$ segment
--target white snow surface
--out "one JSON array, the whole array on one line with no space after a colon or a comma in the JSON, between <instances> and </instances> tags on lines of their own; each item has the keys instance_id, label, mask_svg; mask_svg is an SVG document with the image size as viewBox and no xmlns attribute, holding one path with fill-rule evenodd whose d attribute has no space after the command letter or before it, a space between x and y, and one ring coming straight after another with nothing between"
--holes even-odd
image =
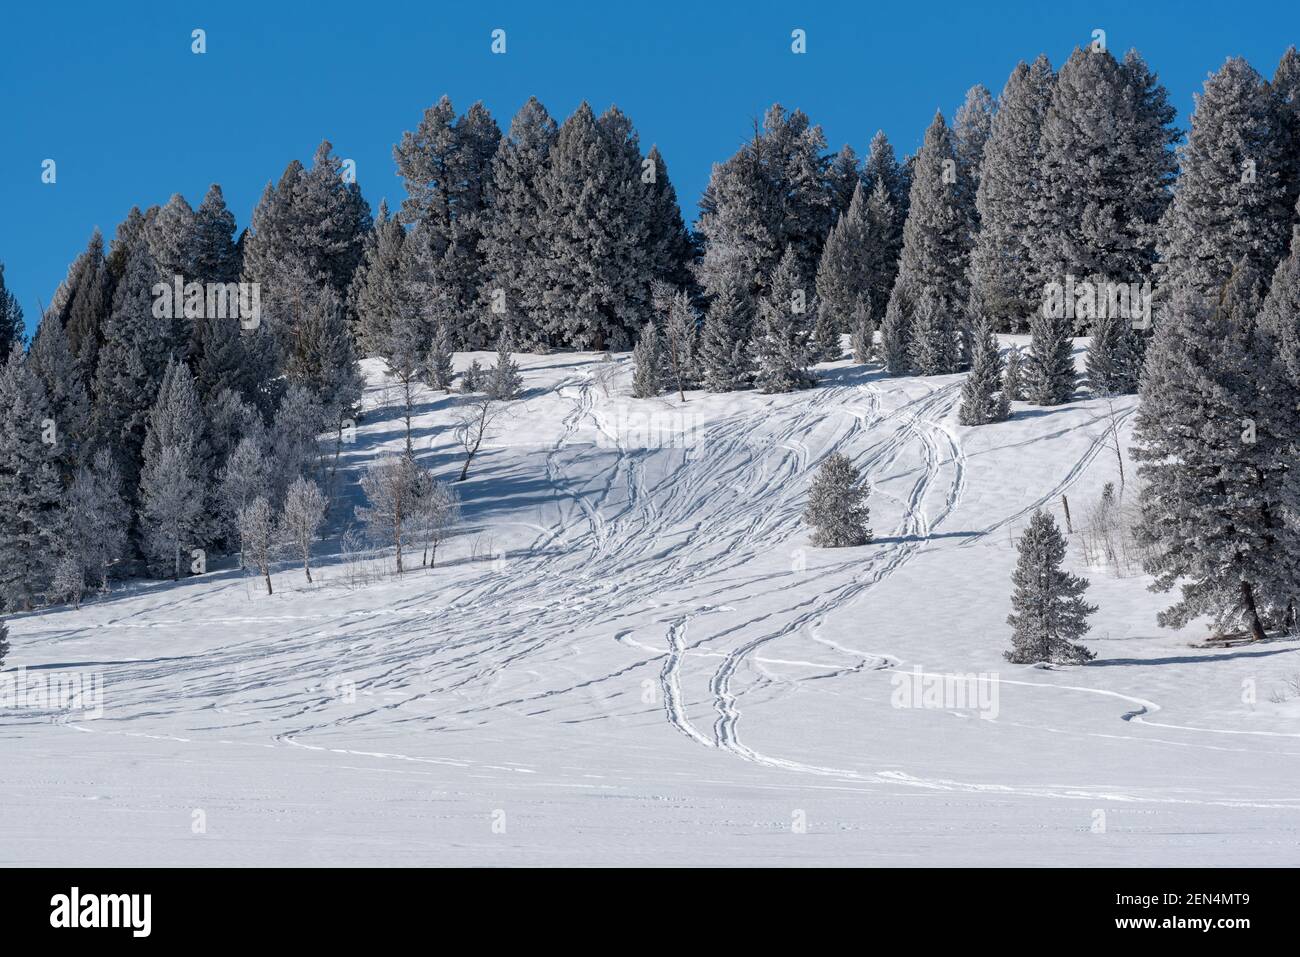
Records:
<instances>
[{"instance_id":1,"label":"white snow surface","mask_svg":"<svg viewBox=\"0 0 1300 957\"><path fill-rule=\"evenodd\" d=\"M342 490L311 586L289 559L274 569L275 595L225 561L183 582L132 582L82 606L12 616L8 673L102 679L101 717L55 708L0 708L0 862L9 865L1296 865L1300 858L1300 701L1288 684L1300 673L1300 643L1198 650L1206 625L1162 631L1154 618L1170 597L1149 592L1149 578L1087 568L1073 538L1067 564L1092 580L1094 663L1048 670L1005 663L1015 537L1038 505L1062 519L1062 493L1078 518L1118 474L1104 401L1082 399L1052 410L1017 403L1011 422L972 429L956 424L962 376L897 379L847 361L820 366L821 387L792 395L702 394L631 400L628 355L519 356L526 390L460 485L464 521L432 567L356 584L338 550L364 464L404 443L396 393L368 360L367 412L343 458ZM848 455L870 479L874 543L859 548L814 549L799 518L816 465L834 450ZM915 670L996 680L997 714L958 707L895 707L896 682ZM421 392L415 428L417 454L448 480L460 470L452 423L461 396ZM1136 399L1121 404L1126 444Z\"/></svg>"}]
</instances>

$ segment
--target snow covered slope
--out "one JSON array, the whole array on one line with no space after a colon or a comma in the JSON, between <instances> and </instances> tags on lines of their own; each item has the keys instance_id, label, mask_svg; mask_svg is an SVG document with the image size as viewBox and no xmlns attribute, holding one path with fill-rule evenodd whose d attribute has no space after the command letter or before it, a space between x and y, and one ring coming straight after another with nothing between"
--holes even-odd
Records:
<instances>
[{"instance_id":1,"label":"snow covered slope","mask_svg":"<svg viewBox=\"0 0 1300 957\"><path fill-rule=\"evenodd\" d=\"M1192 649L1204 626L1172 634L1154 625L1165 598L1146 591L1147 579L1087 568L1073 539L1069 567L1092 578L1094 664L1052 671L1005 664L1014 539L1036 505L1060 514L1063 493L1079 515L1118 474L1105 402L1087 400L1048 410L1018 404L1012 422L970 430L956 424L961 376L893 379L847 362L821 367L822 387L796 395L706 395L630 400L628 357L520 356L526 392L463 483L464 523L434 568L366 577L338 545L363 464L402 445L401 420L370 365L369 413L346 454L347 488L312 585L288 562L275 571L275 596L229 567L178 583L138 583L82 608L11 617L10 673L103 679L102 717L13 706L0 710L0 862L7 864L1048 864L1294 865L1300 858L1300 703L1287 683L1300 674L1300 646L1286 642L1222 650ZM832 450L845 453L871 478L874 543L858 549L813 549L799 518L813 469ZM423 394L415 432L420 457L449 479L460 467L450 423L461 397ZM901 696L951 673L972 674L981 706Z\"/></svg>"}]
</instances>

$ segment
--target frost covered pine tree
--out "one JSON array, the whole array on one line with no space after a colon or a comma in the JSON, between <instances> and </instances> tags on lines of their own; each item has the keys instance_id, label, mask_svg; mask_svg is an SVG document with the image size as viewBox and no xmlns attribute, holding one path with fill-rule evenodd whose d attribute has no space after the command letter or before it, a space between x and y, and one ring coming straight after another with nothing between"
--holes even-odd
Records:
<instances>
[{"instance_id":1,"label":"frost covered pine tree","mask_svg":"<svg viewBox=\"0 0 1300 957\"><path fill-rule=\"evenodd\" d=\"M177 580L181 577L183 553L189 549L205 547L211 524L205 516L207 480L211 468L197 391L188 369L183 363L175 362L168 365L156 402L150 412L148 430L144 446L139 495L142 549L154 571Z\"/></svg>"},{"instance_id":2,"label":"frost covered pine tree","mask_svg":"<svg viewBox=\"0 0 1300 957\"><path fill-rule=\"evenodd\" d=\"M61 491L55 449L45 440L49 413L41 379L33 372L20 349L12 351L0 371L0 601L9 610L30 610L47 589L58 550L56 517Z\"/></svg>"},{"instance_id":3,"label":"frost covered pine tree","mask_svg":"<svg viewBox=\"0 0 1300 957\"><path fill-rule=\"evenodd\" d=\"M1088 586L1088 581L1061 568L1066 553L1066 542L1052 517L1042 510L1036 510L1019 540L1017 566L1013 574L1012 612L1006 621L1013 627L1012 649L1004 654L1009 662L1017 664L1058 663L1081 664L1093 659L1096 654L1076 642L1090 630L1086 619L1098 609L1082 598Z\"/></svg>"},{"instance_id":4,"label":"frost covered pine tree","mask_svg":"<svg viewBox=\"0 0 1300 957\"><path fill-rule=\"evenodd\" d=\"M1045 406L1059 405L1070 401L1077 385L1077 374L1072 353L1073 343L1070 319L1049 314L1050 310L1041 308L1033 314L1030 324L1031 339L1024 369L1024 391L1029 402Z\"/></svg>"},{"instance_id":5,"label":"frost covered pine tree","mask_svg":"<svg viewBox=\"0 0 1300 957\"><path fill-rule=\"evenodd\" d=\"M875 335L875 326L872 320L870 300L856 304L850 316L850 345L854 362L862 365L871 361L875 351L874 339Z\"/></svg>"},{"instance_id":6,"label":"frost covered pine tree","mask_svg":"<svg viewBox=\"0 0 1300 957\"><path fill-rule=\"evenodd\" d=\"M915 162L897 281L890 297L900 296L896 321L891 320L887 309L886 322L892 336L899 336L906 327L909 353L918 320L910 313L924 302L934 302L934 312L926 318L925 332L933 332L934 324L957 331L965 327L964 312L968 297L967 265L969 258L971 228L968 205L963 201L952 137L941 113L936 114L925 134L924 142ZM924 375L957 371L959 352L939 343L938 335L923 349L939 363L928 367Z\"/></svg>"},{"instance_id":7,"label":"frost covered pine tree","mask_svg":"<svg viewBox=\"0 0 1300 957\"><path fill-rule=\"evenodd\" d=\"M65 330L56 314L48 311L40 322L30 348L28 360L33 370L42 381L51 415L56 425L54 440L62 474L66 480L70 478L80 450L89 437L90 421L90 403L81 369L70 348Z\"/></svg>"},{"instance_id":8,"label":"frost covered pine tree","mask_svg":"<svg viewBox=\"0 0 1300 957\"><path fill-rule=\"evenodd\" d=\"M967 239L972 243L979 221L976 203L983 159L996 111L992 96L984 84L976 84L967 91L964 101L954 115L952 126L954 153L957 163L958 184L962 201L967 207L966 216L972 227Z\"/></svg>"},{"instance_id":9,"label":"frost covered pine tree","mask_svg":"<svg viewBox=\"0 0 1300 957\"><path fill-rule=\"evenodd\" d=\"M6 360L11 351L21 351L25 344L25 328L22 308L16 297L6 288L4 276L4 264L0 262L0 362Z\"/></svg>"},{"instance_id":10,"label":"frost covered pine tree","mask_svg":"<svg viewBox=\"0 0 1300 957\"><path fill-rule=\"evenodd\" d=\"M753 371L752 358L749 347L751 335L753 305L744 292L743 284L733 275L723 275L718 278L714 293L708 305L700 337L698 363L704 388L711 392L727 392L748 388Z\"/></svg>"},{"instance_id":11,"label":"frost covered pine tree","mask_svg":"<svg viewBox=\"0 0 1300 957\"><path fill-rule=\"evenodd\" d=\"M1293 529L1286 527L1286 515L1295 494L1288 486L1288 473L1293 470L1297 423L1294 403L1258 383L1283 380L1274 339L1257 328L1258 280L1244 259L1214 305L1206 303L1191 284L1177 286L1162 310L1148 354L1135 426L1133 456L1146 483L1140 494L1139 541L1150 547L1146 570L1155 576L1154 591L1180 590L1180 600L1158 615L1162 627L1181 627L1200 615L1210 615L1221 630L1243 625L1257 641L1264 639L1266 626L1291 617L1298 571Z\"/></svg>"},{"instance_id":12,"label":"frost covered pine tree","mask_svg":"<svg viewBox=\"0 0 1300 957\"><path fill-rule=\"evenodd\" d=\"M1019 345L1013 344L1008 353L1005 365L1003 380L1003 390L1009 401L1023 401L1025 396L1024 389L1024 360L1022 351Z\"/></svg>"},{"instance_id":13,"label":"frost covered pine tree","mask_svg":"<svg viewBox=\"0 0 1300 957\"><path fill-rule=\"evenodd\" d=\"M1010 413L1009 398L1003 384L1003 366L996 337L988 320L981 319L972 328L971 368L962 389L959 419L962 425L977 426L1006 420Z\"/></svg>"},{"instance_id":14,"label":"frost covered pine tree","mask_svg":"<svg viewBox=\"0 0 1300 957\"><path fill-rule=\"evenodd\" d=\"M1236 264L1244 258L1257 273L1267 277L1286 254L1295 199L1288 180L1294 159L1279 103L1268 83L1242 58L1233 57L1208 78L1196 102L1187 139L1179 152L1180 168L1174 198L1161 222L1161 291L1185 282L1203 297L1213 297L1228 280Z\"/></svg>"},{"instance_id":15,"label":"frost covered pine tree","mask_svg":"<svg viewBox=\"0 0 1300 957\"><path fill-rule=\"evenodd\" d=\"M810 363L809 346L810 335L807 294L793 247L789 247L769 279L767 292L760 300L753 334L752 347L756 365L755 384L764 393L790 392L815 386L816 382L808 367Z\"/></svg>"},{"instance_id":16,"label":"frost covered pine tree","mask_svg":"<svg viewBox=\"0 0 1300 957\"><path fill-rule=\"evenodd\" d=\"M885 315L880 328L881 341L880 352L886 368L890 375L899 376L908 374L911 370L910 358L911 328L911 314L913 307L910 301L911 295L901 275L895 282L894 291L889 297Z\"/></svg>"},{"instance_id":17,"label":"frost covered pine tree","mask_svg":"<svg viewBox=\"0 0 1300 957\"><path fill-rule=\"evenodd\" d=\"M1107 315L1095 319L1087 354L1087 376L1089 389L1097 396L1114 396L1134 394L1138 391L1146 346L1146 337L1134 327L1132 319Z\"/></svg>"},{"instance_id":18,"label":"frost covered pine tree","mask_svg":"<svg viewBox=\"0 0 1300 957\"><path fill-rule=\"evenodd\" d=\"M447 324L439 322L432 338L427 358L424 365L425 375L424 382L431 388L450 393L455 376L453 364L454 356L454 348Z\"/></svg>"},{"instance_id":19,"label":"frost covered pine tree","mask_svg":"<svg viewBox=\"0 0 1300 957\"><path fill-rule=\"evenodd\" d=\"M862 482L859 471L846 456L833 452L824 460L810 486L808 504L803 514L803 521L812 528L811 543L819 547L843 547L869 544L872 535L869 525L868 486Z\"/></svg>"},{"instance_id":20,"label":"frost covered pine tree","mask_svg":"<svg viewBox=\"0 0 1300 957\"><path fill-rule=\"evenodd\" d=\"M311 548L324 521L327 503L324 494L315 482L300 475L288 489L279 521L279 539L291 545L301 558L306 579L311 584Z\"/></svg>"},{"instance_id":21,"label":"frost covered pine tree","mask_svg":"<svg viewBox=\"0 0 1300 957\"><path fill-rule=\"evenodd\" d=\"M869 314L873 271L880 257L873 247L874 238L871 234L867 196L860 183L854 189L849 206L832 228L823 248L816 276L816 289L818 304L817 336L818 358L825 360L838 359L840 354L840 334L844 331L852 332L854 320L865 308Z\"/></svg>"},{"instance_id":22,"label":"frost covered pine tree","mask_svg":"<svg viewBox=\"0 0 1300 957\"><path fill-rule=\"evenodd\" d=\"M1001 93L984 150L975 205L980 225L971 255L970 278L975 308L992 320L997 331L1021 332L1042 299L1041 283L1029 267L1029 252L1039 228L1035 199L1037 184L1035 166L1044 117L1051 99L1056 74L1045 56L1040 56L1030 65L1018 63Z\"/></svg>"},{"instance_id":23,"label":"frost covered pine tree","mask_svg":"<svg viewBox=\"0 0 1300 957\"><path fill-rule=\"evenodd\" d=\"M917 299L910 326L910 340L908 344L908 367L917 375L941 375L957 371L959 358L957 331L950 303L929 287L923 287Z\"/></svg>"},{"instance_id":24,"label":"frost covered pine tree","mask_svg":"<svg viewBox=\"0 0 1300 957\"><path fill-rule=\"evenodd\" d=\"M637 398L650 398L660 395L663 390L664 355L658 328L654 321L650 320L644 325L633 350L634 371L632 384L633 396Z\"/></svg>"},{"instance_id":25,"label":"frost covered pine tree","mask_svg":"<svg viewBox=\"0 0 1300 957\"><path fill-rule=\"evenodd\" d=\"M664 324L664 357L666 361L666 371L670 374L678 392L680 401L685 402L684 389L695 385L696 341L699 319L688 292L683 289L674 289L668 299Z\"/></svg>"},{"instance_id":26,"label":"frost covered pine tree","mask_svg":"<svg viewBox=\"0 0 1300 957\"><path fill-rule=\"evenodd\" d=\"M487 392L490 397L499 401L508 401L518 398L522 389L522 379L517 362L512 357L512 336L508 329L503 328L499 335L497 346L497 358L494 367L487 372L488 380Z\"/></svg>"}]
</instances>

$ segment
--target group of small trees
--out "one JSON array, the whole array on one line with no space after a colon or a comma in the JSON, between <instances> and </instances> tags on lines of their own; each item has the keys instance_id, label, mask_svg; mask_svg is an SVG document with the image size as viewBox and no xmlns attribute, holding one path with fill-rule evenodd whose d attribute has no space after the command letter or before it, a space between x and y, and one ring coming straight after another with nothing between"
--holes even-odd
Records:
<instances>
[{"instance_id":1,"label":"group of small trees","mask_svg":"<svg viewBox=\"0 0 1300 957\"><path fill-rule=\"evenodd\" d=\"M404 554L416 548L422 549L421 566L432 567L436 562L437 549L459 517L459 498L452 487L439 481L410 456L401 454L382 458L369 466L360 484L369 504L356 508L356 516L363 523L368 538L375 542L394 546L397 573L404 572Z\"/></svg>"}]
</instances>

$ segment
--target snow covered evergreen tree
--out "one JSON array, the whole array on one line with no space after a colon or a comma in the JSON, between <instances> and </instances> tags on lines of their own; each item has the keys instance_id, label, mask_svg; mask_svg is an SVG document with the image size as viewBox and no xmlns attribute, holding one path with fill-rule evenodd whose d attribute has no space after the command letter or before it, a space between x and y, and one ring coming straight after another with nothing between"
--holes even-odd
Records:
<instances>
[{"instance_id":1,"label":"snow covered evergreen tree","mask_svg":"<svg viewBox=\"0 0 1300 957\"><path fill-rule=\"evenodd\" d=\"M976 199L981 176L982 162L996 110L992 96L984 84L977 84L968 90L962 105L954 115L952 126L954 153L957 163L958 186L961 199L966 208L965 216L972 228L967 238L972 245L979 221Z\"/></svg>"},{"instance_id":2,"label":"snow covered evergreen tree","mask_svg":"<svg viewBox=\"0 0 1300 957\"><path fill-rule=\"evenodd\" d=\"M902 276L895 281L894 290L889 299L884 319L881 325L881 354L889 375L897 376L906 375L911 371L910 358L910 345L912 336L911 317L913 307L910 301L911 295Z\"/></svg>"},{"instance_id":3,"label":"snow covered evergreen tree","mask_svg":"<svg viewBox=\"0 0 1300 957\"><path fill-rule=\"evenodd\" d=\"M90 405L81 369L70 349L65 331L56 314L48 311L40 322L30 348L28 362L43 384L50 412L56 425L53 439L62 477L69 481L81 449L90 434Z\"/></svg>"},{"instance_id":4,"label":"snow covered evergreen tree","mask_svg":"<svg viewBox=\"0 0 1300 957\"><path fill-rule=\"evenodd\" d=\"M1010 414L1009 399L1003 387L1003 366L996 337L988 321L982 318L973 326L971 370L963 386L959 420L962 425L977 426L1006 420Z\"/></svg>"},{"instance_id":5,"label":"snow covered evergreen tree","mask_svg":"<svg viewBox=\"0 0 1300 957\"><path fill-rule=\"evenodd\" d=\"M52 575L57 548L57 510L60 498L58 463L54 448L45 441L49 411L41 380L29 366L21 350L13 350L0 370L0 601L9 610L30 610L43 595Z\"/></svg>"},{"instance_id":6,"label":"snow covered evergreen tree","mask_svg":"<svg viewBox=\"0 0 1300 957\"><path fill-rule=\"evenodd\" d=\"M12 350L20 351L25 347L26 338L23 311L16 297L6 288L4 276L4 264L0 262L0 362L5 361Z\"/></svg>"},{"instance_id":7,"label":"snow covered evergreen tree","mask_svg":"<svg viewBox=\"0 0 1300 957\"><path fill-rule=\"evenodd\" d=\"M268 497L272 504L278 506L291 484L300 476L318 476L321 465L320 435L330 427L329 414L312 391L299 384L293 384L286 391L276 411L270 433L268 447L272 454L271 493Z\"/></svg>"},{"instance_id":8,"label":"snow covered evergreen tree","mask_svg":"<svg viewBox=\"0 0 1300 957\"><path fill-rule=\"evenodd\" d=\"M496 365L487 373L488 377L487 394L498 401L508 401L518 398L522 389L522 379L517 362L511 356L513 345L509 329L502 329L498 340Z\"/></svg>"},{"instance_id":9,"label":"snow covered evergreen tree","mask_svg":"<svg viewBox=\"0 0 1300 957\"><path fill-rule=\"evenodd\" d=\"M150 412L144 446L139 495L142 550L155 573L170 575L175 581L181 577L182 554L194 548L205 548L212 530L212 521L206 520L207 484L211 469L210 452L203 437L204 427L198 394L188 369L183 363L175 362L168 365L157 399Z\"/></svg>"},{"instance_id":10,"label":"snow covered evergreen tree","mask_svg":"<svg viewBox=\"0 0 1300 957\"><path fill-rule=\"evenodd\" d=\"M890 297L902 296L896 308L902 313L892 322L887 310L885 323L892 335L905 325L913 338L918 332L918 318L910 313L924 302L935 307L926 317L925 331L935 333L923 350L936 357L933 369L943 372L956 371L957 354L950 355L943 340L949 329L959 331L965 327L964 311L968 298L967 266L972 225L959 188L958 167L950 132L941 114L935 114L915 163L898 277ZM944 330L941 334L930 327L937 322Z\"/></svg>"},{"instance_id":11,"label":"snow covered evergreen tree","mask_svg":"<svg viewBox=\"0 0 1300 957\"><path fill-rule=\"evenodd\" d=\"M1238 263L1244 259L1258 275L1268 276L1286 254L1295 199L1288 180L1294 160L1278 102L1268 83L1243 59L1234 56L1208 78L1197 101L1186 143L1179 150L1180 169L1175 194L1161 225L1161 292L1184 282L1203 297L1215 297Z\"/></svg>"},{"instance_id":12,"label":"snow covered evergreen tree","mask_svg":"<svg viewBox=\"0 0 1300 957\"><path fill-rule=\"evenodd\" d=\"M714 294L709 302L700 336L698 363L703 386L709 392L727 392L747 388L752 374L752 360L749 347L752 327L752 305L745 295L742 282L738 278L722 276L718 279Z\"/></svg>"},{"instance_id":13,"label":"snow covered evergreen tree","mask_svg":"<svg viewBox=\"0 0 1300 957\"><path fill-rule=\"evenodd\" d=\"M754 328L752 348L756 366L755 385L764 393L788 392L815 386L816 380L807 368L810 364L809 345L810 334L807 298L807 292L793 247L789 247L769 279L767 292L759 302L757 319Z\"/></svg>"},{"instance_id":14,"label":"snow covered evergreen tree","mask_svg":"<svg viewBox=\"0 0 1300 957\"><path fill-rule=\"evenodd\" d=\"M685 388L694 386L696 377L696 341L699 319L687 290L666 286L671 293L666 304L664 325L663 349L666 368L679 394L680 401L685 401L684 392Z\"/></svg>"},{"instance_id":15,"label":"snow covered evergreen tree","mask_svg":"<svg viewBox=\"0 0 1300 957\"><path fill-rule=\"evenodd\" d=\"M1003 391L1009 401L1021 401L1025 399L1024 371L1025 365L1022 351L1018 345L1012 345L1008 353L1003 378Z\"/></svg>"},{"instance_id":16,"label":"snow covered evergreen tree","mask_svg":"<svg viewBox=\"0 0 1300 957\"><path fill-rule=\"evenodd\" d=\"M923 286L917 299L910 326L910 340L908 344L908 366L916 375L940 375L957 372L959 363L959 352L956 323L948 302L931 288Z\"/></svg>"},{"instance_id":17,"label":"snow covered evergreen tree","mask_svg":"<svg viewBox=\"0 0 1300 957\"><path fill-rule=\"evenodd\" d=\"M1169 126L1174 116L1163 89L1134 53L1121 65L1106 49L1077 47L1060 70L1043 122L1036 169L1036 222L1032 230L1031 271L1040 288L1047 283L1066 283L1069 276L1081 277L1096 273L1137 283L1149 276L1156 257L1156 227L1167 205L1175 164L1171 146L1178 133Z\"/></svg>"},{"instance_id":18,"label":"snow covered evergreen tree","mask_svg":"<svg viewBox=\"0 0 1300 957\"><path fill-rule=\"evenodd\" d=\"M508 136L500 141L493 159L489 193L491 215L486 218L481 246L484 256L483 270L486 287L481 295L491 303L498 289L513 314L521 345L532 349L547 345L540 317L544 289L545 248L539 231L544 199L540 189L549 154L557 134L557 125L537 98L531 96L512 121Z\"/></svg>"},{"instance_id":19,"label":"snow covered evergreen tree","mask_svg":"<svg viewBox=\"0 0 1300 957\"><path fill-rule=\"evenodd\" d=\"M828 334L834 334L834 342L821 342L822 347L833 346L833 355L824 348L818 350L822 359L838 358L840 332L851 331L852 318L864 308L870 309L872 284L876 278L873 272L880 260L878 251L872 248L876 238L871 234L867 197L860 184L855 187L848 207L831 230L822 251L816 276L819 324L824 324L827 332L818 338L826 339Z\"/></svg>"},{"instance_id":20,"label":"snow covered evergreen tree","mask_svg":"<svg viewBox=\"0 0 1300 957\"><path fill-rule=\"evenodd\" d=\"M1259 292L1258 278L1244 258L1212 307L1189 284L1177 284L1156 325L1155 336L1148 351L1135 427L1133 456L1146 483L1140 494L1142 514L1137 536L1150 550L1145 569L1155 576L1154 591L1180 590L1180 600L1158 616L1161 626L1181 627L1200 615L1210 615L1221 630L1244 625L1256 639L1264 639L1266 622L1288 618L1295 599L1298 557L1284 516L1294 493L1288 489L1288 473L1293 470L1297 415L1294 405L1275 402L1280 393L1257 383L1283 380L1274 340L1255 323Z\"/></svg>"},{"instance_id":21,"label":"snow covered evergreen tree","mask_svg":"<svg viewBox=\"0 0 1300 957\"><path fill-rule=\"evenodd\" d=\"M1090 630L1086 619L1098 609L1082 598L1088 586L1088 581L1061 568L1066 553L1066 542L1052 517L1042 510L1036 510L1019 542L1017 566L1013 574L1012 612L1006 621L1013 627L1012 649L1004 655L1013 664L1061 663L1081 664L1093 659L1096 654L1076 642Z\"/></svg>"},{"instance_id":22,"label":"snow covered evergreen tree","mask_svg":"<svg viewBox=\"0 0 1300 957\"><path fill-rule=\"evenodd\" d=\"M1071 400L1077 384L1077 374L1072 353L1073 341L1070 318L1050 316L1047 310L1041 308L1033 314L1030 324L1031 339L1024 369L1024 389L1027 400L1035 404L1047 406L1063 404Z\"/></svg>"},{"instance_id":23,"label":"snow covered evergreen tree","mask_svg":"<svg viewBox=\"0 0 1300 957\"><path fill-rule=\"evenodd\" d=\"M854 363L865 364L870 362L873 357L875 349L874 343L875 327L871 315L869 301L856 305L850 317L850 342Z\"/></svg>"},{"instance_id":24,"label":"snow covered evergreen tree","mask_svg":"<svg viewBox=\"0 0 1300 957\"><path fill-rule=\"evenodd\" d=\"M127 556L129 547L128 537L129 517L121 493L121 480L116 464L108 450L99 449L90 462L79 465L64 498L58 518L58 555L65 568L73 569L76 598L80 597L82 586L89 584L107 592L109 570Z\"/></svg>"},{"instance_id":25,"label":"snow covered evergreen tree","mask_svg":"<svg viewBox=\"0 0 1300 957\"><path fill-rule=\"evenodd\" d=\"M843 547L864 545L870 542L872 534L869 526L868 487L862 483L859 471L846 456L839 453L830 453L823 462L810 486L807 506L803 514L803 521L813 529L811 543L819 547Z\"/></svg>"},{"instance_id":26,"label":"snow covered evergreen tree","mask_svg":"<svg viewBox=\"0 0 1300 957\"><path fill-rule=\"evenodd\" d=\"M907 216L911 181L909 172L898 162L894 151L883 131L877 131L872 140L862 174L864 192L868 196L870 231L876 242L875 250L880 258L873 266L872 295L871 301L873 312L880 314L885 309L896 278L903 242L903 230Z\"/></svg>"},{"instance_id":27,"label":"snow covered evergreen tree","mask_svg":"<svg viewBox=\"0 0 1300 957\"><path fill-rule=\"evenodd\" d=\"M1138 391L1146 346L1146 339L1142 332L1134 328L1131 319L1105 314L1094 321L1087 357L1087 376L1089 389L1097 396L1114 396L1134 394Z\"/></svg>"},{"instance_id":28,"label":"snow covered evergreen tree","mask_svg":"<svg viewBox=\"0 0 1300 957\"><path fill-rule=\"evenodd\" d=\"M454 379L453 358L454 347L446 323L438 323L424 364L425 382L430 388L450 393Z\"/></svg>"},{"instance_id":29,"label":"snow covered evergreen tree","mask_svg":"<svg viewBox=\"0 0 1300 957\"><path fill-rule=\"evenodd\" d=\"M652 319L645 324L633 350L634 373L632 386L634 398L651 398L660 395L663 390L663 376L665 364L662 345L658 328Z\"/></svg>"},{"instance_id":30,"label":"snow covered evergreen tree","mask_svg":"<svg viewBox=\"0 0 1300 957\"><path fill-rule=\"evenodd\" d=\"M827 167L826 174L827 188L831 195L831 206L829 218L832 224L845 214L850 206L854 193L862 181L862 173L856 151L846 143L831 160Z\"/></svg>"},{"instance_id":31,"label":"snow covered evergreen tree","mask_svg":"<svg viewBox=\"0 0 1300 957\"><path fill-rule=\"evenodd\" d=\"M87 385L93 383L99 350L112 307L113 297L113 281L105 259L103 238L97 228L84 251L77 257L51 303L50 310L58 316L67 333L69 346L78 362Z\"/></svg>"},{"instance_id":32,"label":"snow covered evergreen tree","mask_svg":"<svg viewBox=\"0 0 1300 957\"><path fill-rule=\"evenodd\" d=\"M1009 332L1026 329L1030 315L1042 302L1041 280L1030 267L1030 251L1041 232L1044 213L1037 208L1036 191L1038 185L1035 169L1043 122L1052 96L1055 74L1046 56L1039 56L1030 66L1019 62L1003 88L985 147L975 205L980 225L971 255L970 276L974 304L981 314L989 317L998 331Z\"/></svg>"}]
</instances>

